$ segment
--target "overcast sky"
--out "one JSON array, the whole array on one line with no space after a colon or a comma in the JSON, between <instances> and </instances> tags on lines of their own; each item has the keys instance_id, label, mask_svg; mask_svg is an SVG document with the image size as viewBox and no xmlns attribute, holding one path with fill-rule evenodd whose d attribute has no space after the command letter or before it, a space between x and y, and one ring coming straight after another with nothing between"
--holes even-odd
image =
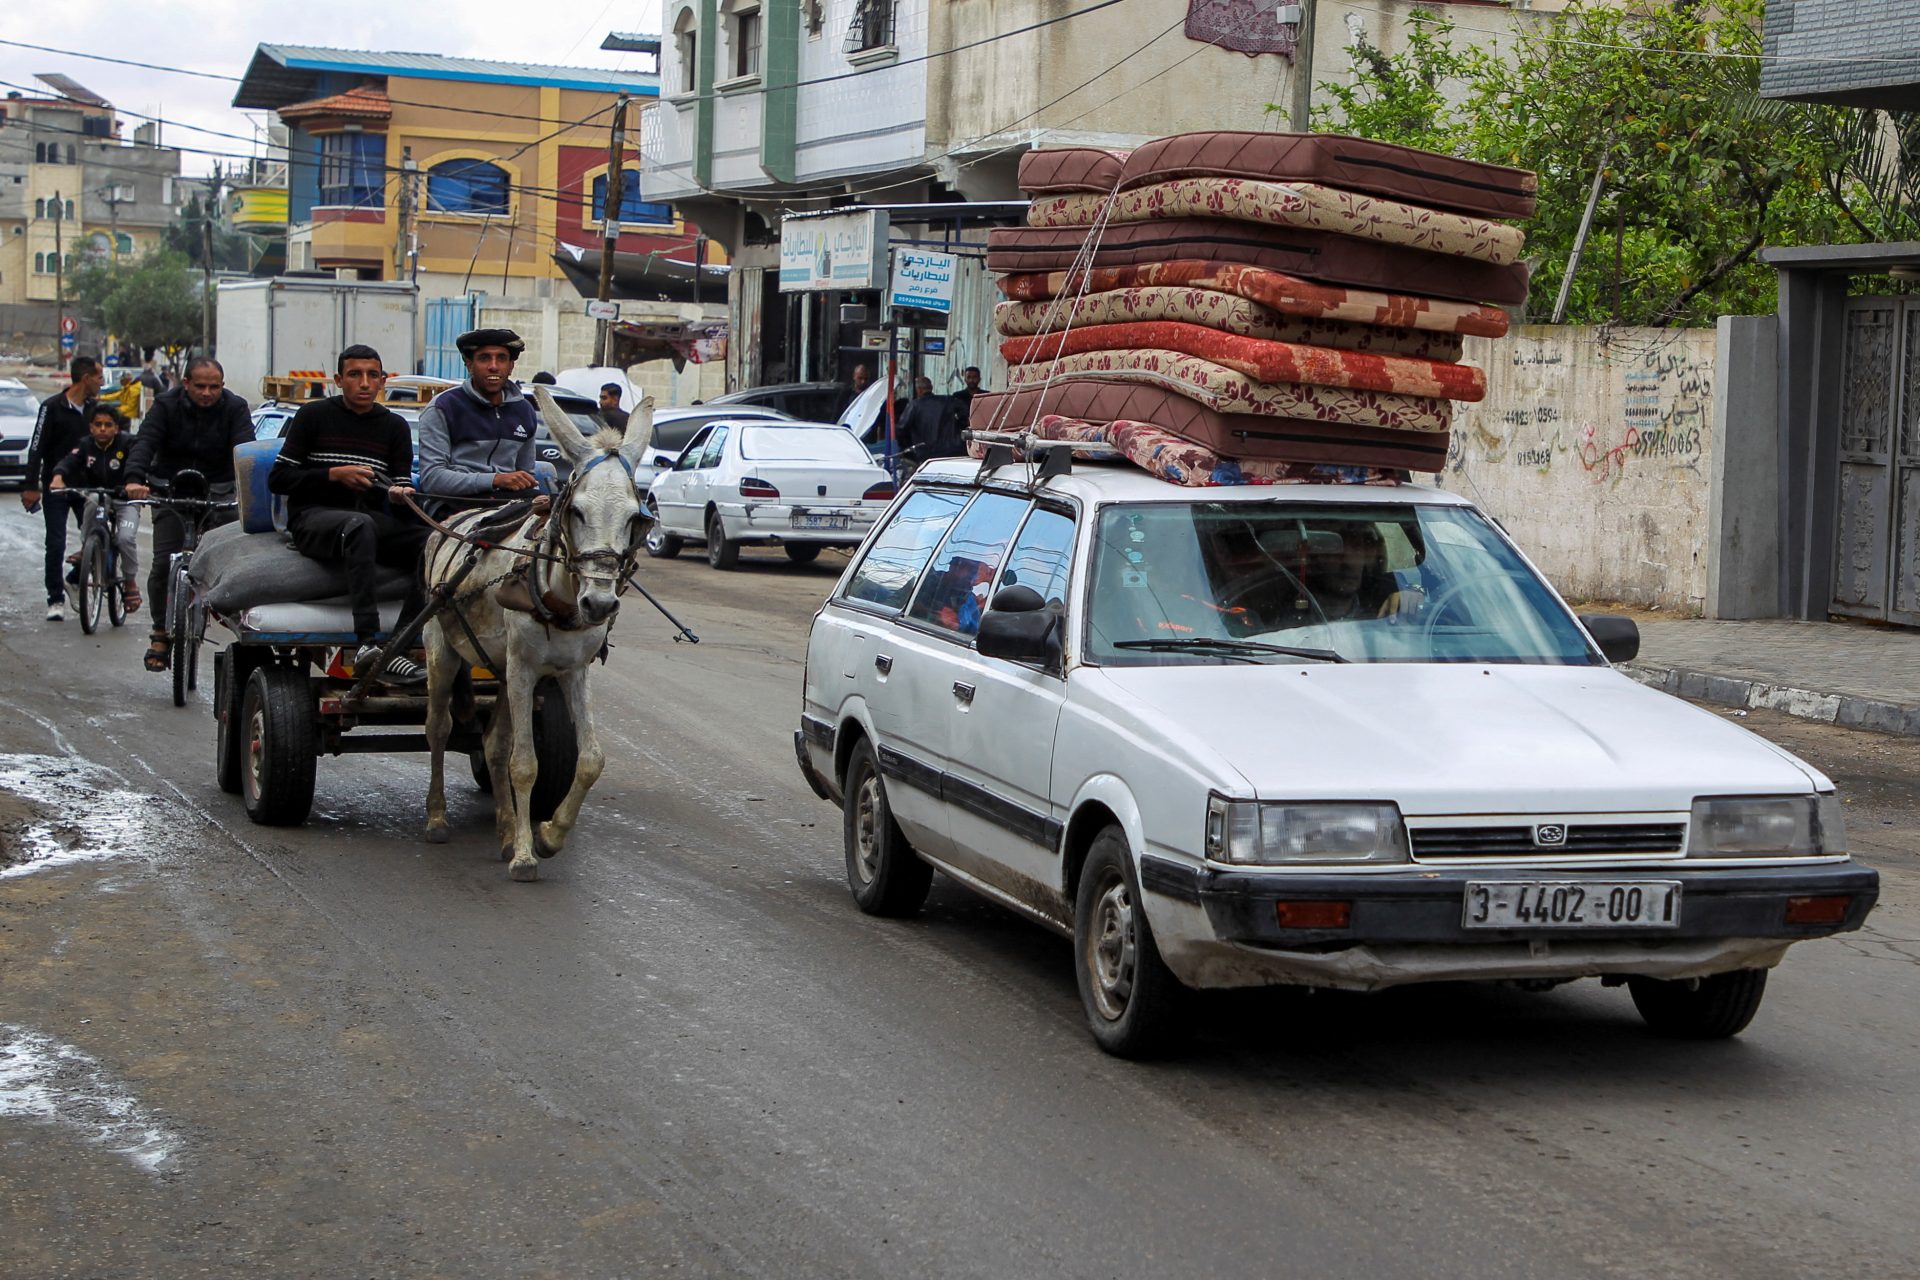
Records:
<instances>
[{"instance_id":1,"label":"overcast sky","mask_svg":"<svg viewBox=\"0 0 1920 1280\"><path fill-rule=\"evenodd\" d=\"M625 70L651 69L645 55L602 52L598 47L608 30L658 32L661 0L464 0L327 0L323 3L267 5L229 0L171 0L162 7L122 0L6 0L0 38L228 76L241 76L259 43L301 44L363 50L406 51ZM0 45L0 82L38 89L37 72L65 73L122 110L125 137L141 122L134 112L250 138L268 119L267 113L238 111L230 106L237 84ZM163 130L167 145L246 154L246 143L170 126ZM183 172L205 174L219 157L184 154Z\"/></svg>"}]
</instances>

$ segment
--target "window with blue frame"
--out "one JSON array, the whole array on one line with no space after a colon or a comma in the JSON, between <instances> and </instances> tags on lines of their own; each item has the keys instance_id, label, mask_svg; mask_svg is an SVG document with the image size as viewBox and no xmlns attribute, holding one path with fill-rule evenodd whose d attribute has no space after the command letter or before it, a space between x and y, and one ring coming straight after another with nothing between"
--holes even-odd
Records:
<instances>
[{"instance_id":1,"label":"window with blue frame","mask_svg":"<svg viewBox=\"0 0 1920 1280\"><path fill-rule=\"evenodd\" d=\"M427 208L429 212L468 214L506 214L509 210L510 177L504 169L487 161L476 159L453 159L436 164L427 171Z\"/></svg>"},{"instance_id":2,"label":"window with blue frame","mask_svg":"<svg viewBox=\"0 0 1920 1280\"><path fill-rule=\"evenodd\" d=\"M674 218L672 206L666 203L648 203L641 198L639 170L634 169L622 170L622 191L620 207L620 223L625 224L672 225ZM604 207L607 191L607 179L604 173L592 179L591 200L591 217L597 223L604 218Z\"/></svg>"},{"instance_id":3,"label":"window with blue frame","mask_svg":"<svg viewBox=\"0 0 1920 1280\"><path fill-rule=\"evenodd\" d=\"M319 204L332 206L377 207L383 206L385 137L381 134L354 131L321 135L320 139Z\"/></svg>"}]
</instances>

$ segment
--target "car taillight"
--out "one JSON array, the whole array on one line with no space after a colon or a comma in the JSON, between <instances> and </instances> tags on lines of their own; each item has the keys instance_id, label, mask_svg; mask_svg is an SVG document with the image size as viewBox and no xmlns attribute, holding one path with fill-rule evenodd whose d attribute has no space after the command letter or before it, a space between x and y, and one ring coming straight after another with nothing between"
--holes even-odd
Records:
<instances>
[{"instance_id":1,"label":"car taillight","mask_svg":"<svg viewBox=\"0 0 1920 1280\"><path fill-rule=\"evenodd\" d=\"M877 500L890 501L895 497L896 489L895 483L890 480L877 483L863 493L863 500Z\"/></svg>"},{"instance_id":2,"label":"car taillight","mask_svg":"<svg viewBox=\"0 0 1920 1280\"><path fill-rule=\"evenodd\" d=\"M746 477L739 482L738 491L742 497L765 499L774 499L780 496L777 488L764 480L753 477Z\"/></svg>"}]
</instances>

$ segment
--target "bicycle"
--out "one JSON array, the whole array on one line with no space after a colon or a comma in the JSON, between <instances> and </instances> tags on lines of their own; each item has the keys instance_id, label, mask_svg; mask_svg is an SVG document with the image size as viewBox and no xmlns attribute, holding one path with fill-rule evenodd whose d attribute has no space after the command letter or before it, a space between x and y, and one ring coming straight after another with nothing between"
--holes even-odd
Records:
<instances>
[{"instance_id":1,"label":"bicycle","mask_svg":"<svg viewBox=\"0 0 1920 1280\"><path fill-rule=\"evenodd\" d=\"M168 566L165 626L172 680L172 697L175 707L185 706L188 692L197 688L197 659L206 624L206 606L189 574L191 560L207 521L217 511L238 509L237 501L212 501L204 474L187 468L174 475L168 494L141 500L142 504L173 509L181 514L184 527L183 549L171 555Z\"/></svg>"},{"instance_id":2,"label":"bicycle","mask_svg":"<svg viewBox=\"0 0 1920 1280\"><path fill-rule=\"evenodd\" d=\"M84 635L97 632L103 607L113 627L123 626L126 615L126 605L122 582L118 573L118 554L114 523L117 497L114 490L98 487L71 489L66 492L85 498L81 524L82 538L75 571L74 589L76 609Z\"/></svg>"}]
</instances>

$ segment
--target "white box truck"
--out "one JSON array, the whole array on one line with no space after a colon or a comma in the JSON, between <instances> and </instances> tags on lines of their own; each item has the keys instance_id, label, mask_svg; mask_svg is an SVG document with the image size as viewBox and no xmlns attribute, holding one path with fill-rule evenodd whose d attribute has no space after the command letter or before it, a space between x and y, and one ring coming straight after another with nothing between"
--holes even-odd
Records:
<instances>
[{"instance_id":1,"label":"white box truck","mask_svg":"<svg viewBox=\"0 0 1920 1280\"><path fill-rule=\"evenodd\" d=\"M217 354L225 370L227 387L255 404L263 397L262 379L308 370L333 371L339 350L360 342L378 350L389 373L414 373L417 359L418 287L409 282L349 281L297 276L222 282L217 287Z\"/></svg>"}]
</instances>

